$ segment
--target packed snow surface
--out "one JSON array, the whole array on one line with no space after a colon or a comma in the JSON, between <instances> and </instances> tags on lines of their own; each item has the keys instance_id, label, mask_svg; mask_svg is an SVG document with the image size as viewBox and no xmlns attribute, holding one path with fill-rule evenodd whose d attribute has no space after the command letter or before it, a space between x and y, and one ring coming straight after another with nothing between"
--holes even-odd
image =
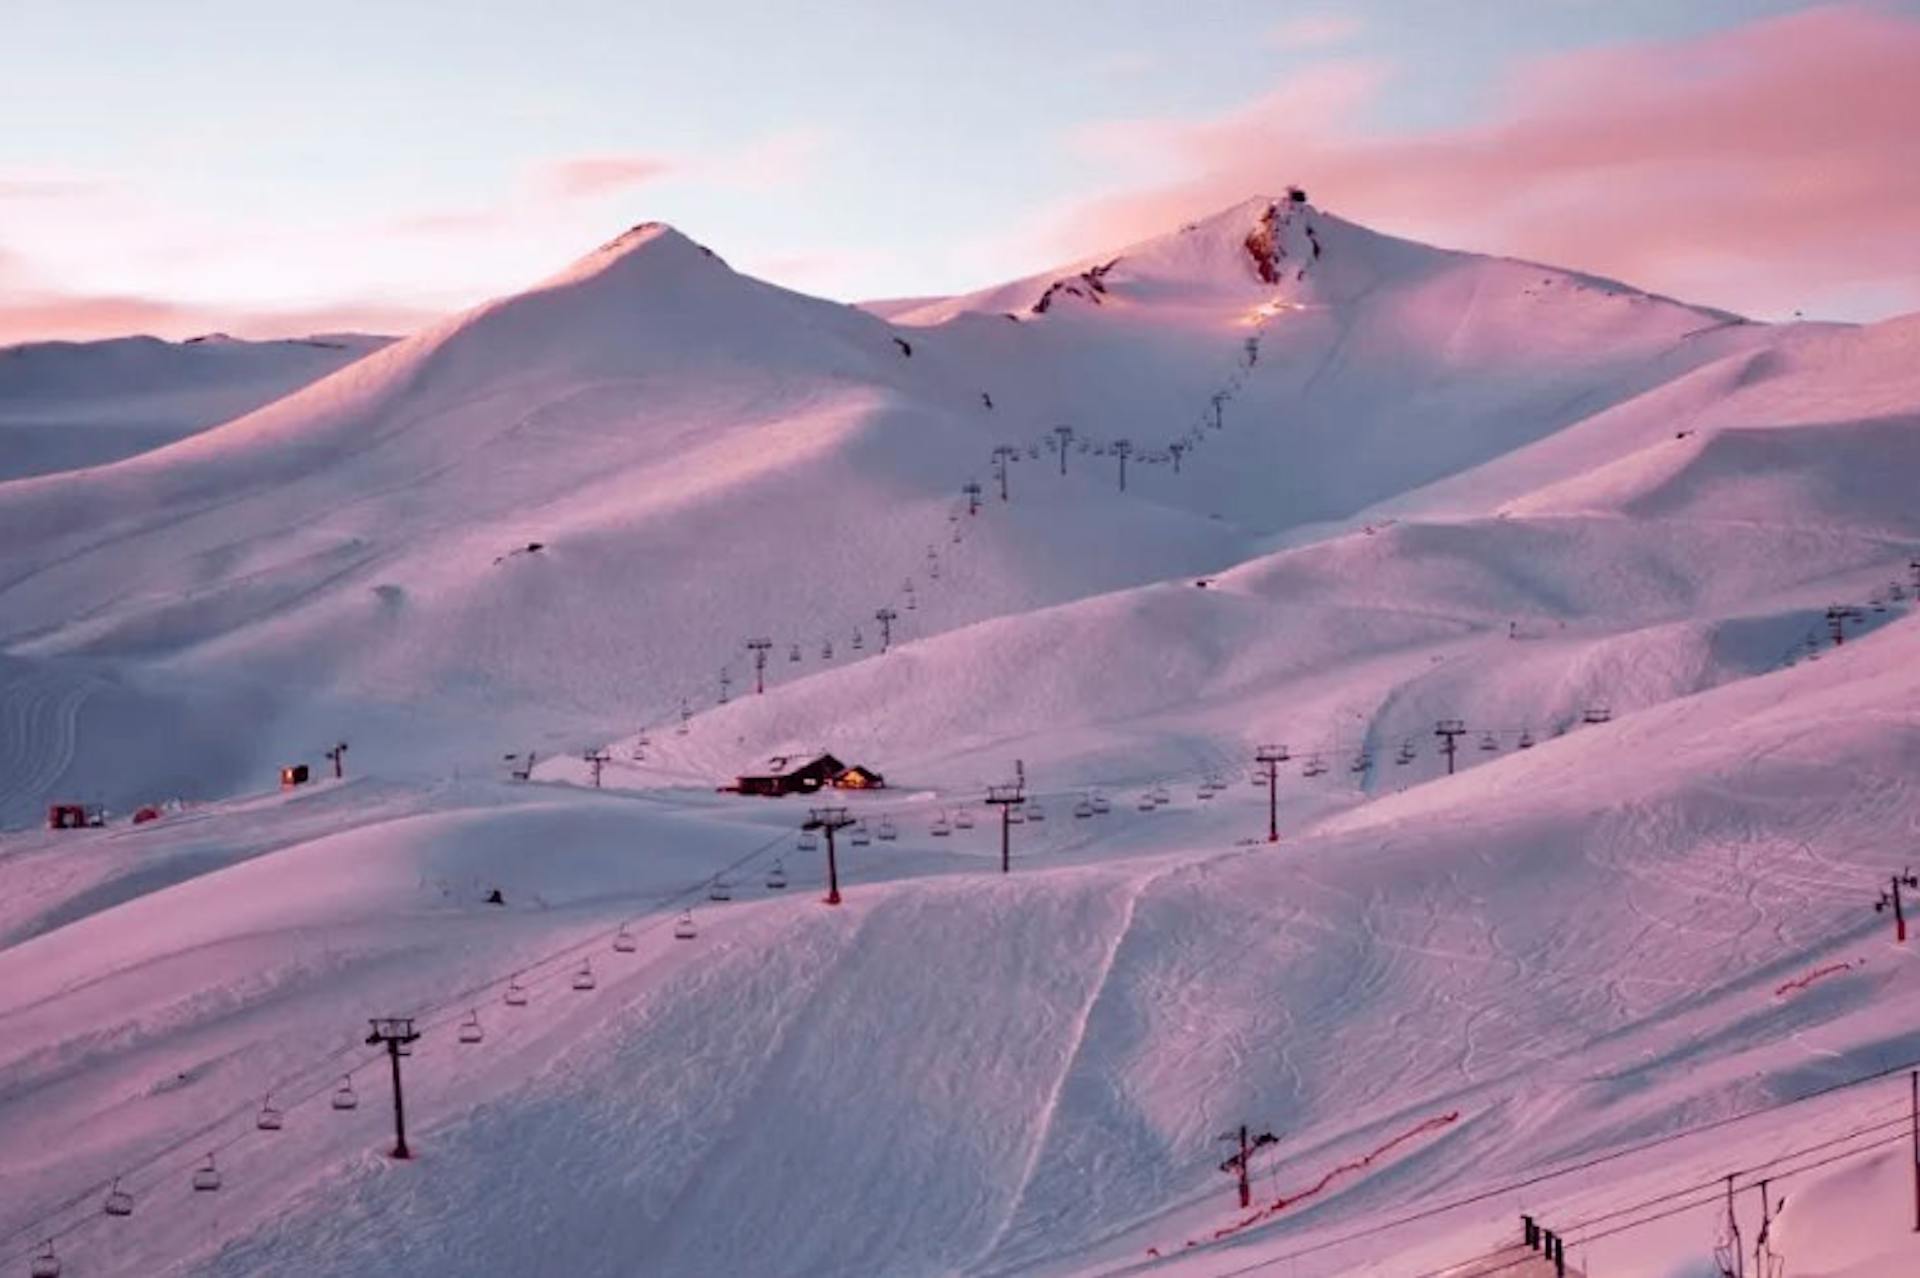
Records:
<instances>
[{"instance_id":1,"label":"packed snow surface","mask_svg":"<svg viewBox=\"0 0 1920 1278\"><path fill-rule=\"evenodd\" d=\"M543 283L378 350L213 428L118 462L0 483L0 889L0 1273L52 1248L67 1274L1381 1275L1474 1278L1554 1272L1521 1233L1523 1212L1562 1239L1576 1275L1711 1276L1718 1252L1820 1278L1909 1278L1915 1271L1907 1074L1920 1055L1914 959L1873 903L1913 859L1920 769L1920 321L1769 327L1547 266L1443 251L1375 234L1294 199L1254 199L1186 228L974 295L846 307L750 280L671 227L637 226ZM719 793L732 776L825 751L885 773L884 790L837 792L837 909L807 801ZM392 1159L390 1067L368 1020L402 1015L422 1034L403 1061L410 1161ZM1258 1136L1245 1209L1223 1167L1242 1123ZM103 808L104 827L40 829L51 802ZM1025 782L1004 876L996 785ZM316 779L276 791L277 769L301 762Z\"/></svg>"}]
</instances>

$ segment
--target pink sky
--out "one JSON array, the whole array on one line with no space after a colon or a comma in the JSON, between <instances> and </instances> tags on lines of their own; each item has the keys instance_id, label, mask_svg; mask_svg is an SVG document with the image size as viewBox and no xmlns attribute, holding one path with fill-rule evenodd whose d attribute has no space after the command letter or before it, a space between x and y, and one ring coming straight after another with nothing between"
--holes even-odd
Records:
<instances>
[{"instance_id":1,"label":"pink sky","mask_svg":"<svg viewBox=\"0 0 1920 1278\"><path fill-rule=\"evenodd\" d=\"M1391 65L1363 59L1328 62L1230 113L1209 118L1112 122L1081 132L1081 145L1135 172L1140 185L1050 212L1037 230L1059 254L1150 235L1248 194L1300 181L1319 205L1361 223L1445 245L1531 258L1603 274L1690 299L1776 316L1852 298L1888 299L1882 309L1920 309L1920 21L1847 4L1811 10L1682 41L1573 52L1522 64L1502 88L1498 113L1473 127L1409 134L1374 133L1352 122L1395 83Z\"/></svg>"},{"instance_id":2,"label":"pink sky","mask_svg":"<svg viewBox=\"0 0 1920 1278\"><path fill-rule=\"evenodd\" d=\"M0 343L150 332L177 337L214 328L254 337L327 329L407 331L434 315L524 287L636 220L667 216L746 271L828 296L916 295L993 283L1150 236L1253 194L1300 182L1320 207L1366 225L1438 244L1542 260L1761 317L1882 315L1920 308L1920 13L1863 0L1720 24L1683 37L1578 40L1555 52L1505 56L1461 111L1424 110L1439 53L1384 40L1380 21L1329 8L1286 10L1245 42L1285 67L1259 70L1249 91L1205 111L1120 114L1143 95L1129 84L1181 70L1149 44L1089 51L1086 74L1113 80L1097 108L1056 94L1022 137L995 134L958 107L941 117L952 131L881 141L887 118L865 111L858 125L809 119L797 84L756 78L781 109L751 111L732 133L704 130L725 94L663 114L664 143L629 147L621 133L514 120L530 132L510 159L492 138L453 183L425 157L398 165L367 137L368 168L292 167L296 186L242 169L222 187L190 181L163 193L110 166L0 160ZM198 120L176 136L197 163L215 164L228 122ZM1042 110L990 80L976 87L1017 113ZM293 201L248 202L258 192L293 194Z\"/></svg>"}]
</instances>

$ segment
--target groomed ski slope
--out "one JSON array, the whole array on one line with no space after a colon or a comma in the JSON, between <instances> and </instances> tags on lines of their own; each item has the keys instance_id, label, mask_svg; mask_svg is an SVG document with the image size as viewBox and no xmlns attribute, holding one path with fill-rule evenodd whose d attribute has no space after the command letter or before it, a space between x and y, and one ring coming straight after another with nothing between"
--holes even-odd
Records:
<instances>
[{"instance_id":1,"label":"groomed ski slope","mask_svg":"<svg viewBox=\"0 0 1920 1278\"><path fill-rule=\"evenodd\" d=\"M53 1240L69 1274L1044 1274L1527 1275L1517 1216L1529 1211L1567 1237L1573 1273L1711 1273L1719 1178L1734 1172L1748 1250L1768 1176L1791 1274L1891 1278L1913 1270L1903 1074L1785 1104L1920 1057L1908 956L1871 905L1920 830L1912 445L1920 396L1911 325L1772 330L1564 273L1391 242L1306 208L1267 225L1305 276L1264 283L1243 247L1264 200L1119 254L1099 293L1028 311L1052 279L878 318L748 282L670 230L643 228L539 288L404 342L249 418L106 470L0 486L0 539L8 757L49 762L6 801L20 815L61 784L153 793L165 759L201 801L148 826L0 837L0 1269ZM819 746L886 771L890 789L843 799L882 839L839 846L845 905L822 907L823 854L797 844L801 806L714 794L716 780ZM412 1012L426 1031L405 1066L413 1162L388 1160L387 1062L364 1044L366 1017ZM1045 819L1017 825L1007 877L982 792L1019 759ZM348 781L266 795L267 765L349 735ZM1236 1210L1219 1135L1245 1121L1280 1138L1257 1158L1253 1212ZM1019 455L1001 503L987 450L1039 442L1073 402L1086 453ZM1285 741L1275 845L1247 768L1255 746ZM1146 453L1191 437L1181 468L1136 459L1123 497L1108 442L1128 436ZM210 747L135 740L174 697ZM768 693L751 696L740 641L774 637ZM1858 605L1843 647L1806 644L1833 603ZM1463 718L1459 776L1445 777L1433 726ZM531 783L503 780L502 752L542 755ZM113 1175L137 1198L130 1219L99 1212ZM875 608L898 607L895 650L877 655ZM217 1194L188 1187L210 1149L224 1178ZM612 744L598 792L577 749ZM967 477L987 486L979 514L954 501ZM254 1126L268 1091L285 1127ZM1092 787L1111 811L1072 815Z\"/></svg>"}]
</instances>

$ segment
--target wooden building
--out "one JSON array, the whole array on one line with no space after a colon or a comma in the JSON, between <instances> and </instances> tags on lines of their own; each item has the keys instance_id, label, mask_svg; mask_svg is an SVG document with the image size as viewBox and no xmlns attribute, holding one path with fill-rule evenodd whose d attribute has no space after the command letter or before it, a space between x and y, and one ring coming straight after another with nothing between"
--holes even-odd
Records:
<instances>
[{"instance_id":1,"label":"wooden building","mask_svg":"<svg viewBox=\"0 0 1920 1278\"><path fill-rule=\"evenodd\" d=\"M731 789L737 793L771 797L793 794L812 794L826 788L855 789L875 789L884 787L884 777L871 769L859 766L849 767L830 754L822 754L804 761L783 755L769 760L769 771L758 774L744 774L737 777Z\"/></svg>"}]
</instances>

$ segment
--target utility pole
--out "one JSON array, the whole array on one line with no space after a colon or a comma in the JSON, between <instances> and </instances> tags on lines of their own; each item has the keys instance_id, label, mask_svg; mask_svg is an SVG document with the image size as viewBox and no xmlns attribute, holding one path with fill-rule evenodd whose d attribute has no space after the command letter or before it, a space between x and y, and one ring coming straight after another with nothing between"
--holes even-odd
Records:
<instances>
[{"instance_id":1,"label":"utility pole","mask_svg":"<svg viewBox=\"0 0 1920 1278\"><path fill-rule=\"evenodd\" d=\"M1444 719L1437 722L1435 734L1443 739L1442 749L1447 761L1447 774L1454 775L1457 749L1457 738L1467 731L1464 722L1458 719Z\"/></svg>"},{"instance_id":2,"label":"utility pole","mask_svg":"<svg viewBox=\"0 0 1920 1278\"><path fill-rule=\"evenodd\" d=\"M343 757L349 747L346 742L340 742L333 747L325 751L325 757L332 762L335 779L342 779L344 774L343 765Z\"/></svg>"},{"instance_id":3,"label":"utility pole","mask_svg":"<svg viewBox=\"0 0 1920 1278\"><path fill-rule=\"evenodd\" d=\"M1003 874L1010 872L1010 819L1012 809L1024 802L1023 786L1018 783L1010 785L990 785L986 803L1000 807L1001 813L1001 856Z\"/></svg>"},{"instance_id":4,"label":"utility pole","mask_svg":"<svg viewBox=\"0 0 1920 1278\"><path fill-rule=\"evenodd\" d=\"M1001 500L1005 502L1009 500L1008 483L1008 462L1018 450L1005 444L994 448L992 455Z\"/></svg>"},{"instance_id":5,"label":"utility pole","mask_svg":"<svg viewBox=\"0 0 1920 1278\"><path fill-rule=\"evenodd\" d=\"M1213 415L1212 427L1216 430L1223 429L1223 406L1228 397L1225 392L1215 392L1211 398L1211 404Z\"/></svg>"},{"instance_id":6,"label":"utility pole","mask_svg":"<svg viewBox=\"0 0 1920 1278\"><path fill-rule=\"evenodd\" d=\"M1184 441L1174 441L1168 445L1168 450L1172 458L1175 473L1180 474L1182 456L1189 446Z\"/></svg>"},{"instance_id":7,"label":"utility pole","mask_svg":"<svg viewBox=\"0 0 1920 1278\"><path fill-rule=\"evenodd\" d=\"M1073 426L1063 424L1053 427L1053 433L1058 438L1059 448L1060 474L1063 476L1067 474L1067 457L1074 434Z\"/></svg>"},{"instance_id":8,"label":"utility pole","mask_svg":"<svg viewBox=\"0 0 1920 1278\"><path fill-rule=\"evenodd\" d=\"M1223 1133L1218 1139L1226 1141L1237 1141L1237 1151L1220 1164L1220 1170L1236 1176L1239 1206L1244 1210L1251 1206L1250 1162L1252 1154L1261 1147L1277 1143L1277 1137L1269 1131L1250 1136L1249 1127L1242 1123L1235 1132Z\"/></svg>"},{"instance_id":9,"label":"utility pole","mask_svg":"<svg viewBox=\"0 0 1920 1278\"><path fill-rule=\"evenodd\" d=\"M1133 447L1129 439L1122 438L1112 442L1111 449L1118 457L1119 491L1126 492L1126 464Z\"/></svg>"},{"instance_id":10,"label":"utility pole","mask_svg":"<svg viewBox=\"0 0 1920 1278\"><path fill-rule=\"evenodd\" d=\"M1902 887L1920 889L1920 880L1909 870L1890 876L1890 889L1882 893L1875 906L1876 912L1892 911L1896 925L1896 943L1906 943L1907 931L1902 894Z\"/></svg>"},{"instance_id":11,"label":"utility pole","mask_svg":"<svg viewBox=\"0 0 1920 1278\"><path fill-rule=\"evenodd\" d=\"M411 1155L406 1140L400 1059L409 1053L405 1048L420 1037L411 1018L370 1018L371 1031L366 1040L368 1046L384 1044L388 1052L391 1066L395 1128L395 1145L390 1156L396 1159L409 1159Z\"/></svg>"},{"instance_id":12,"label":"utility pole","mask_svg":"<svg viewBox=\"0 0 1920 1278\"><path fill-rule=\"evenodd\" d=\"M967 499L968 505L967 513L971 516L978 514L983 490L981 484L974 480L969 480L964 486L962 490Z\"/></svg>"},{"instance_id":13,"label":"utility pole","mask_svg":"<svg viewBox=\"0 0 1920 1278\"><path fill-rule=\"evenodd\" d=\"M803 829L823 831L826 842L828 877L828 893L824 900L825 904L836 906L842 902L838 886L835 832L855 823L845 807L825 807L812 809Z\"/></svg>"},{"instance_id":14,"label":"utility pole","mask_svg":"<svg viewBox=\"0 0 1920 1278\"><path fill-rule=\"evenodd\" d=\"M592 787L596 789L601 788L602 768L610 759L610 754L603 748L596 747L583 753L583 758L590 766Z\"/></svg>"},{"instance_id":15,"label":"utility pole","mask_svg":"<svg viewBox=\"0 0 1920 1278\"><path fill-rule=\"evenodd\" d=\"M767 655L772 646L772 640L765 638L755 638L747 641L745 647L753 653L754 666L756 681L756 695L764 695L764 672L767 662Z\"/></svg>"},{"instance_id":16,"label":"utility pole","mask_svg":"<svg viewBox=\"0 0 1920 1278\"><path fill-rule=\"evenodd\" d=\"M1920 1069L1911 1072L1911 1101L1910 1118L1913 1147L1913 1171L1915 1202L1915 1232L1920 1234Z\"/></svg>"},{"instance_id":17,"label":"utility pole","mask_svg":"<svg viewBox=\"0 0 1920 1278\"><path fill-rule=\"evenodd\" d=\"M889 650L891 639L891 625L898 615L891 607L881 607L874 615L880 625L882 646L880 651L884 653Z\"/></svg>"},{"instance_id":18,"label":"utility pole","mask_svg":"<svg viewBox=\"0 0 1920 1278\"><path fill-rule=\"evenodd\" d=\"M1829 606L1825 614L1833 642L1836 647L1843 645L1845 636L1844 628L1846 623L1859 621L1862 615L1857 607L1839 605Z\"/></svg>"},{"instance_id":19,"label":"utility pole","mask_svg":"<svg viewBox=\"0 0 1920 1278\"><path fill-rule=\"evenodd\" d=\"M1256 749L1255 762L1266 766L1267 772L1267 785L1269 792L1269 825L1268 842L1278 842L1277 819L1277 789L1278 765L1291 759L1286 745L1262 745Z\"/></svg>"}]
</instances>

